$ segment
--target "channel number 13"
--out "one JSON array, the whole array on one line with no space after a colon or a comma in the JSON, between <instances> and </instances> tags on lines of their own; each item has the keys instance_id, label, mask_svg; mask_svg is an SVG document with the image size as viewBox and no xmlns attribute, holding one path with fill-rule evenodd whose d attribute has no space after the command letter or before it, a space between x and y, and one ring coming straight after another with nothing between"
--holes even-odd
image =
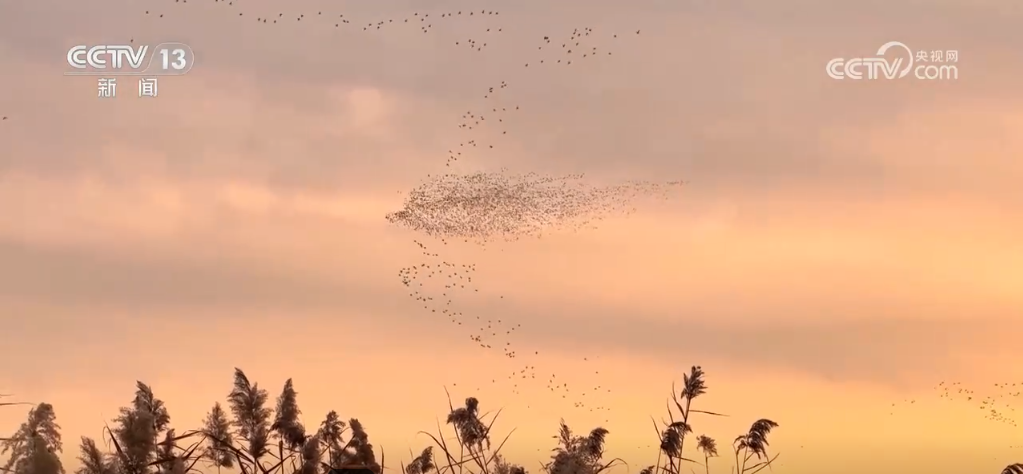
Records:
<instances>
[{"instance_id":1,"label":"channel number 13","mask_svg":"<svg viewBox=\"0 0 1023 474\"><path fill-rule=\"evenodd\" d=\"M186 50L179 48L174 49L161 49L162 69L166 71L170 69L181 71L187 67L187 61Z\"/></svg>"}]
</instances>

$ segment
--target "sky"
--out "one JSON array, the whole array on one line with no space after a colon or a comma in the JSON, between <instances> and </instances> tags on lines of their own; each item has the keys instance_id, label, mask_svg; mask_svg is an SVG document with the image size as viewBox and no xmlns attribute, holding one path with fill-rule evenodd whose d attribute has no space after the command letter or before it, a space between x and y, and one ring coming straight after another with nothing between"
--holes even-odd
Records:
<instances>
[{"instance_id":1,"label":"sky","mask_svg":"<svg viewBox=\"0 0 1023 474\"><path fill-rule=\"evenodd\" d=\"M975 401L942 399L935 385L957 381L981 394L995 394L994 383L1023 382L1023 192L1023 96L1020 92L1023 4L1006 0L870 1L499 1L371 2L349 5L313 0L86 2L0 2L0 205L0 391L26 402L53 402L65 435L65 465L74 468L78 436L100 437L103 424L131 400L136 379L146 382L166 401L178 431L195 427L215 401L224 401L236 366L273 393L293 377L307 424L315 425L329 409L361 420L390 461L421 449L447 410L446 388L455 402L476 395L485 410L503 409L495 430L513 433L504 454L534 470L548 453L561 418L581 432L600 425L610 429L608 452L627 460L631 473L657 460L652 420L664 419L665 399L691 365L704 366L710 388L698 407L730 415L695 419L693 428L726 444L759 417L779 422L771 444L779 473L993 472L1022 459L1020 430L985 419ZM382 216L402 206L403 193L430 174L502 169L555 175L584 173L591 184L683 179L689 183L668 201L641 201L635 214L607 219L599 228L489 246L439 242L389 224ZM443 254L445 261L476 264L477 292L457 299L462 312L518 324L515 360L472 344L468 331L421 309L400 282L398 269L425 262L414 239ZM157 98L137 98L131 78L122 78L115 99L98 99L95 77L65 77L67 49L77 44L121 44L188 43L198 60L187 76L161 78ZM836 81L824 72L831 58L869 57L893 39L915 50L958 50L957 80ZM581 410L540 383L552 374L574 387L603 387L586 402L609 411ZM513 391L505 375L527 364L539 375ZM558 43L588 27L570 66ZM15 406L0 413L0 431L16 429L25 411ZM494 113L485 127L458 128L465 112ZM441 17L449 11L496 10L500 15ZM469 149L453 167L444 166L448 149ZM711 461L712 473L731 467L726 456Z\"/></svg>"}]
</instances>

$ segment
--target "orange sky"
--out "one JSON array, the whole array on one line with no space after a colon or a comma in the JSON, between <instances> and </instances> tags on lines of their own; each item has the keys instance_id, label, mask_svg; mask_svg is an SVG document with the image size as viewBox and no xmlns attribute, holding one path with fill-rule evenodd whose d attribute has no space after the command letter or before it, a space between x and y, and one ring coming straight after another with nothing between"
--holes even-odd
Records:
<instances>
[{"instance_id":1,"label":"orange sky","mask_svg":"<svg viewBox=\"0 0 1023 474\"><path fill-rule=\"evenodd\" d=\"M415 13L407 1L340 10L335 3L303 0L276 7L268 0L242 1L245 17L209 1L130 6L128 0L106 0L99 6L40 0L5 4L0 11L0 64L17 73L0 75L0 203L0 392L54 404L66 438L66 464L73 467L78 435L99 436L102 424L131 399L135 379L146 381L167 402L178 430L190 428L229 390L232 367L240 366L273 392L293 376L308 425L330 409L360 418L391 460L427 445L422 435L445 412L444 386L458 399L478 395L485 408L505 407L501 432L516 428L506 453L532 470L547 453L560 416L581 431L600 424L610 429L609 450L637 469L656 460L650 417L660 418L670 387L692 363L705 366L711 389L700 405L731 417L695 420L695 429L726 443L760 416L778 420L776 473L993 472L1023 459L1019 430L985 420L975 404L938 399L938 381L960 381L983 392L995 382L1022 381L1023 301L1023 97L1019 92L1022 6L1007 1L871 2L582 2L487 2L503 15L476 21L435 18L470 4L444 0L428 11L436 23L429 35L403 25L366 33L356 25ZM638 214L610 221L596 230L481 248L466 244L443 246L444 259L477 265L480 292L457 302L465 312L523 324L514 346L525 356L512 361L473 345L464 330L432 317L407 297L396 271L422 261L409 231L388 226L382 215L401 206L401 194L428 173L445 172L445 152L470 139L496 145L465 156L457 171L506 168L521 172L580 173L605 184L631 179L685 179L691 182L675 200L643 203ZM122 43L132 37L138 45L183 40L201 59L187 77L161 79L159 98L139 100L126 80L116 100L97 100L94 79L63 77L65 51L74 44ZM868 56L890 39L921 49L959 49L959 81L838 82L827 78L823 67L831 57ZM516 395L497 377L525 364L579 386L607 386L598 403L613 408L606 416L580 410L536 384ZM587 44L614 53L566 66L538 65L540 37L558 39L583 26L595 28ZM516 107L501 126L468 131L455 127L464 111ZM317 11L353 19L347 30L312 20ZM280 13L306 21L257 26L253 18ZM0 411L0 431L16 428L23 410ZM471 38L489 45L478 52L453 45ZM726 473L724 457L711 466Z\"/></svg>"}]
</instances>

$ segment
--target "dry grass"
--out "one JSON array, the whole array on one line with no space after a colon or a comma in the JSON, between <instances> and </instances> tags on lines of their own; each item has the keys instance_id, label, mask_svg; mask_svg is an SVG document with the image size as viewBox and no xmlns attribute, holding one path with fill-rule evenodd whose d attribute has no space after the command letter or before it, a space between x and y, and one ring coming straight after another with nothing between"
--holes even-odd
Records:
<instances>
[{"instance_id":1,"label":"dry grass","mask_svg":"<svg viewBox=\"0 0 1023 474\"><path fill-rule=\"evenodd\" d=\"M78 459L82 465L73 474L202 474L208 470L237 469L243 474L327 474L336 469L360 469L378 474L386 471L383 450L378 460L365 428L355 417L344 422L334 410L328 413L315 432L308 432L299 419L298 397L289 378L273 409L267 407L268 393L249 381L242 370L235 369L233 389L227 400L228 412L215 402L201 428L178 434L168 426L170 418L165 405L145 383L137 382L135 398L103 431L108 450L102 451L94 440L82 436ZM449 397L445 424L438 421L435 432L421 432L433 442L407 463L400 464L400 474L527 474L526 468L506 462L500 452L515 430L509 430L497 443L492 442L493 429L502 412L480 412L480 401L470 397L456 408ZM640 474L669 474L696 473L695 465L707 474L725 468L712 465L712 460L719 457L717 441L706 435L697 435L691 449L702 459L685 456L686 442L692 435L695 416L727 416L720 413L693 408L696 400L707 393L704 371L696 365L683 378L681 392L673 386L667 406L667 419L652 420L660 443L655 463L642 469ZM10 438L0 438L0 455L10 455L0 471L12 474L66 474L57 454L63 451L52 405L40 403L30 410L28 418ZM578 436L562 420L551 459L538 468L545 474L599 474L625 462L618 458L606 459L604 447L609 431L600 426ZM730 474L756 474L773 464L779 454L769 454L768 436L779 425L770 419L759 419L732 441ZM1023 474L1023 463L1007 465L1001 474ZM30 404L23 402L2 402L0 407Z\"/></svg>"}]
</instances>

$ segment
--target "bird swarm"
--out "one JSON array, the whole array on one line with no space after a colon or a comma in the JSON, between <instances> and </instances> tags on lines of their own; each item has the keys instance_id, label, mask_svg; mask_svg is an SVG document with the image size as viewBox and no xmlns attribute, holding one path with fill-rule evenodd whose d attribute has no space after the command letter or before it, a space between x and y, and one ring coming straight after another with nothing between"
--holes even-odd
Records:
<instances>
[{"instance_id":1,"label":"bird swarm","mask_svg":"<svg viewBox=\"0 0 1023 474\"><path fill-rule=\"evenodd\" d=\"M653 183L636 181L610 186L591 186L582 181L583 174L554 177L530 173L519 175L502 172L481 172L467 175L447 174L432 177L410 191L402 209L385 215L388 222L436 237L458 237L486 241L496 237L512 240L525 236L538 236L545 230L569 227L578 228L613 213L630 213L636 209L631 205L637 196L658 194L666 197L666 190L683 182Z\"/></svg>"}]
</instances>

